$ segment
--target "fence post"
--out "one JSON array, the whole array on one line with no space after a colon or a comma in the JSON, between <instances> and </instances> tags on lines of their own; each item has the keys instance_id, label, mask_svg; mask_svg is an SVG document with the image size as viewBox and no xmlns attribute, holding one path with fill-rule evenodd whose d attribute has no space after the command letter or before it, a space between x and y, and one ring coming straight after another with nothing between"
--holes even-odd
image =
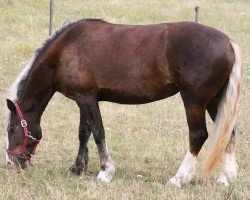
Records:
<instances>
[{"instance_id":1,"label":"fence post","mask_svg":"<svg viewBox=\"0 0 250 200\"><path fill-rule=\"evenodd\" d=\"M54 6L53 0L50 0L50 14L49 29L49 35L51 35L53 31L53 20Z\"/></svg>"},{"instance_id":2,"label":"fence post","mask_svg":"<svg viewBox=\"0 0 250 200\"><path fill-rule=\"evenodd\" d=\"M201 7L197 6L195 8L195 22L198 23L199 23L199 12L200 8Z\"/></svg>"}]
</instances>

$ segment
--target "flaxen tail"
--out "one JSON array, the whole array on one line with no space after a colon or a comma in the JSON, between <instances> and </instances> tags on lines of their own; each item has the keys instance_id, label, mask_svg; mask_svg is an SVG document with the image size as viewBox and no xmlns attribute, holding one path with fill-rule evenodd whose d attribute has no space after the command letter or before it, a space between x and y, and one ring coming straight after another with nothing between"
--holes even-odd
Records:
<instances>
[{"instance_id":1,"label":"flaxen tail","mask_svg":"<svg viewBox=\"0 0 250 200\"><path fill-rule=\"evenodd\" d=\"M215 122L215 128L208 151L209 151L203 167L204 173L210 173L216 169L224 153L231 136L235 123L237 115L238 107L242 78L242 58L240 49L238 45L234 42L230 40L231 45L234 51L235 57L235 62L232 69L229 79L228 85L226 90L225 90L219 106Z\"/></svg>"}]
</instances>

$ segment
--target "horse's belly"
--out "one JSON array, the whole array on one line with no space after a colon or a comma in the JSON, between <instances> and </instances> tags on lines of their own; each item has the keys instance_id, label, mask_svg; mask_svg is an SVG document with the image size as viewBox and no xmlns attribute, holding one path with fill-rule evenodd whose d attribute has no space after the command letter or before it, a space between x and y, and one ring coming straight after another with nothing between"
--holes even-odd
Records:
<instances>
[{"instance_id":1,"label":"horse's belly","mask_svg":"<svg viewBox=\"0 0 250 200\"><path fill-rule=\"evenodd\" d=\"M119 103L124 104L140 104L147 103L155 101L166 98L170 96L174 95L179 92L179 90L175 84L171 83L170 83L163 86L158 86L154 88L148 87L137 87L139 86L130 87L132 86L119 88L120 87L114 88L101 88L98 96L100 98L97 100L102 101L107 101Z\"/></svg>"}]
</instances>

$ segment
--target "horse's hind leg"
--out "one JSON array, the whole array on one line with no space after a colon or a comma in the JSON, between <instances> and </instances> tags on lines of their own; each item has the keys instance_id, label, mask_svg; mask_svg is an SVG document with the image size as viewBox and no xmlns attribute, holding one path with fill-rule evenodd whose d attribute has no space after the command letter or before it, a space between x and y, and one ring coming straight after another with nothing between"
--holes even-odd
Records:
<instances>
[{"instance_id":1,"label":"horse's hind leg","mask_svg":"<svg viewBox=\"0 0 250 200\"><path fill-rule=\"evenodd\" d=\"M188 96L182 93L181 93L185 108L189 130L189 149L185 156L185 157L182 163L175 176L169 180L170 183L178 187L180 187L186 184L191 181L192 178L195 174L196 170L197 156L203 144L206 140L208 136L205 119L205 116L206 106L202 103L196 101L192 101L193 97Z\"/></svg>"},{"instance_id":2,"label":"horse's hind leg","mask_svg":"<svg viewBox=\"0 0 250 200\"><path fill-rule=\"evenodd\" d=\"M90 128L85 117L84 110L80 108L80 116L79 135L79 140L80 142L78 154L74 165L70 168L71 171L76 174L79 175L83 172L86 172L88 167L88 149L87 145L91 132Z\"/></svg>"},{"instance_id":3,"label":"horse's hind leg","mask_svg":"<svg viewBox=\"0 0 250 200\"><path fill-rule=\"evenodd\" d=\"M231 185L230 184L229 180L237 177L237 165L235 157L235 127L232 133L232 134L232 135L225 152L222 162L222 170L223 170L220 175L220 176L217 181L220 184L227 186ZM207 109L212 120L215 121L215 120L217 113L217 109L219 105L219 101L221 98L217 99L215 99L209 103Z\"/></svg>"},{"instance_id":4,"label":"horse's hind leg","mask_svg":"<svg viewBox=\"0 0 250 200\"><path fill-rule=\"evenodd\" d=\"M83 95L85 96L81 96L78 100L77 103L81 110L83 115L93 134L94 139L98 149L98 151L100 158L100 164L101 170L98 175L97 177L97 181L109 182L112 178L115 172L115 168L107 147L105 139L105 134L103 125L101 115L99 108L98 103L94 97L90 95Z\"/></svg>"}]
</instances>

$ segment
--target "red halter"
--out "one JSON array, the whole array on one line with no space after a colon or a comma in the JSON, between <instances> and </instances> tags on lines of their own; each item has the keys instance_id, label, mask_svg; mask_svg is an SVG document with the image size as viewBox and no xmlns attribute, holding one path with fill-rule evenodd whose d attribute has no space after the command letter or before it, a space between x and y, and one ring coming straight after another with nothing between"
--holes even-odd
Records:
<instances>
[{"instance_id":1,"label":"red halter","mask_svg":"<svg viewBox=\"0 0 250 200\"><path fill-rule=\"evenodd\" d=\"M31 155L34 155L37 145L41 141L32 136L27 127L27 123L23 116L23 115L17 102L15 105L18 116L20 120L21 125L24 131L24 141L22 145L22 153L15 152L8 149L6 149L7 154L16 156L25 160L28 161L31 166L33 166L31 160ZM35 143L35 145L32 150L31 154L27 154L27 146L29 138Z\"/></svg>"}]
</instances>

